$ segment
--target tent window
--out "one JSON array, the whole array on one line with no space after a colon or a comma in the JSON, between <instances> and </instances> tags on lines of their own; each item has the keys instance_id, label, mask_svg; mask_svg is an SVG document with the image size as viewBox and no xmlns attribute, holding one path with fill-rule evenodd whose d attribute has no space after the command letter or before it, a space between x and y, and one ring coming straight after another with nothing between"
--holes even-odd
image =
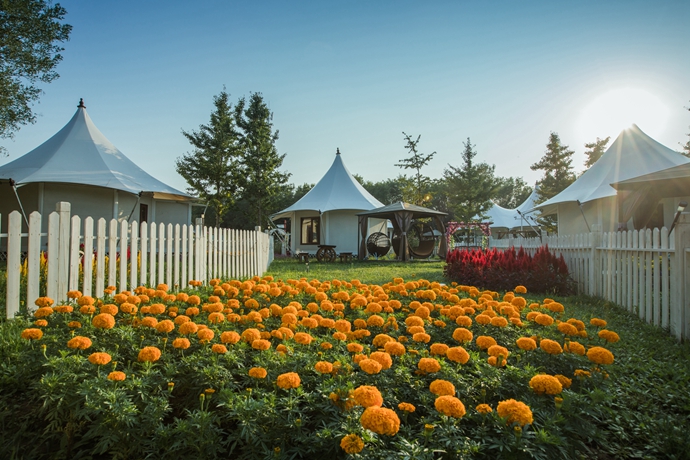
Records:
<instances>
[{"instance_id":1,"label":"tent window","mask_svg":"<svg viewBox=\"0 0 690 460\"><path fill-rule=\"evenodd\" d=\"M146 204L140 204L140 217L139 221L140 223L147 222L148 220L148 205Z\"/></svg>"},{"instance_id":2,"label":"tent window","mask_svg":"<svg viewBox=\"0 0 690 460\"><path fill-rule=\"evenodd\" d=\"M301 244L306 245L316 244L317 246L319 243L319 217L307 217L301 219Z\"/></svg>"}]
</instances>

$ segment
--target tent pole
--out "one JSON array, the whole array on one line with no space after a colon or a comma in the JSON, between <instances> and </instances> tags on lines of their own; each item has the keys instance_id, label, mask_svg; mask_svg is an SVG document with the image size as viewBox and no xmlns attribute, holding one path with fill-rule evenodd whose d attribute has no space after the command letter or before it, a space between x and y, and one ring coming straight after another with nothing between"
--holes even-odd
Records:
<instances>
[{"instance_id":1,"label":"tent pole","mask_svg":"<svg viewBox=\"0 0 690 460\"><path fill-rule=\"evenodd\" d=\"M587 226L589 232L591 233L591 230L584 213L582 207L582 203L578 200L576 200L584 220Z\"/></svg>"},{"instance_id":2,"label":"tent pole","mask_svg":"<svg viewBox=\"0 0 690 460\"><path fill-rule=\"evenodd\" d=\"M141 190L137 196L137 199L128 217L127 222L130 222L135 209L137 209L136 208L140 201L140 199L143 193Z\"/></svg>"},{"instance_id":3,"label":"tent pole","mask_svg":"<svg viewBox=\"0 0 690 460\"><path fill-rule=\"evenodd\" d=\"M9 183L12 188L14 192L21 211L25 222L28 228L29 223L24 209L21 201L19 197L16 185L16 183L13 179L9 178Z\"/></svg>"}]
</instances>

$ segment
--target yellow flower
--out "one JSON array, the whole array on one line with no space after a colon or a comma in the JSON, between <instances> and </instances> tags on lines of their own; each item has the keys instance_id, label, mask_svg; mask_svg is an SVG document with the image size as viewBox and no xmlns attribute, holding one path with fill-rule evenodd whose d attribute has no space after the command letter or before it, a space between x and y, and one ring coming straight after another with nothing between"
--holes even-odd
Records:
<instances>
[{"instance_id":1,"label":"yellow flower","mask_svg":"<svg viewBox=\"0 0 690 460\"><path fill-rule=\"evenodd\" d=\"M83 350L88 348L92 345L92 341L89 338L81 336L75 336L74 338L70 339L67 343L68 348L79 349Z\"/></svg>"},{"instance_id":2,"label":"yellow flower","mask_svg":"<svg viewBox=\"0 0 690 460\"><path fill-rule=\"evenodd\" d=\"M104 365L110 362L112 358L111 357L108 353L100 352L95 352L97 353L93 353L88 357L88 361L95 365Z\"/></svg>"},{"instance_id":3,"label":"yellow flower","mask_svg":"<svg viewBox=\"0 0 690 460\"><path fill-rule=\"evenodd\" d=\"M356 403L357 404L365 408L375 406L382 406L383 402L382 396L379 390L374 386L367 385L363 385L354 390L353 397Z\"/></svg>"},{"instance_id":4,"label":"yellow flower","mask_svg":"<svg viewBox=\"0 0 690 460\"><path fill-rule=\"evenodd\" d=\"M161 351L156 347L151 346L147 346L140 350L138 357L138 361L143 362L154 362L160 359L161 355Z\"/></svg>"},{"instance_id":5,"label":"yellow flower","mask_svg":"<svg viewBox=\"0 0 690 460\"><path fill-rule=\"evenodd\" d=\"M280 388L286 389L290 389L299 387L301 382L300 378L298 374L294 372L288 372L278 376L276 383Z\"/></svg>"},{"instance_id":6,"label":"yellow flower","mask_svg":"<svg viewBox=\"0 0 690 460\"><path fill-rule=\"evenodd\" d=\"M38 340L42 338L43 334L42 330L35 328L28 328L23 330L21 334L21 338L28 340Z\"/></svg>"},{"instance_id":7,"label":"yellow flower","mask_svg":"<svg viewBox=\"0 0 690 460\"><path fill-rule=\"evenodd\" d=\"M553 395L560 394L563 389L559 379L554 376L543 374L533 376L529 383L530 388L537 394L544 394Z\"/></svg>"},{"instance_id":8,"label":"yellow flower","mask_svg":"<svg viewBox=\"0 0 690 460\"><path fill-rule=\"evenodd\" d=\"M456 418L460 418L464 416L466 412L464 405L459 399L453 396L447 395L443 395L438 397L435 401L434 405L437 411L447 416Z\"/></svg>"},{"instance_id":9,"label":"yellow flower","mask_svg":"<svg viewBox=\"0 0 690 460\"><path fill-rule=\"evenodd\" d=\"M614 360L614 355L608 350L602 347L595 346L589 349L586 354L588 359L593 362L597 364L612 364Z\"/></svg>"},{"instance_id":10,"label":"yellow flower","mask_svg":"<svg viewBox=\"0 0 690 460\"><path fill-rule=\"evenodd\" d=\"M525 403L512 399L500 401L497 407L497 412L500 417L505 418L508 425L516 423L522 426L533 423L533 415L531 409Z\"/></svg>"},{"instance_id":11,"label":"yellow flower","mask_svg":"<svg viewBox=\"0 0 690 460\"><path fill-rule=\"evenodd\" d=\"M456 390L454 385L450 381L439 379L435 379L437 380L432 381L429 387L430 392L438 396L451 395L455 395Z\"/></svg>"},{"instance_id":12,"label":"yellow flower","mask_svg":"<svg viewBox=\"0 0 690 460\"><path fill-rule=\"evenodd\" d=\"M109 373L107 377L108 380L115 381L121 381L125 380L126 376L127 375L123 372L119 371L114 371L110 373Z\"/></svg>"},{"instance_id":13,"label":"yellow flower","mask_svg":"<svg viewBox=\"0 0 690 460\"><path fill-rule=\"evenodd\" d=\"M360 422L363 427L380 435L386 435L393 436L399 431L400 425L400 421L397 415L393 410L376 406L370 406L365 409L360 418Z\"/></svg>"},{"instance_id":14,"label":"yellow flower","mask_svg":"<svg viewBox=\"0 0 690 460\"><path fill-rule=\"evenodd\" d=\"M340 443L340 447L348 454L356 454L362 451L364 447L364 442L360 437L355 434L350 434L344 437L343 437Z\"/></svg>"}]
</instances>

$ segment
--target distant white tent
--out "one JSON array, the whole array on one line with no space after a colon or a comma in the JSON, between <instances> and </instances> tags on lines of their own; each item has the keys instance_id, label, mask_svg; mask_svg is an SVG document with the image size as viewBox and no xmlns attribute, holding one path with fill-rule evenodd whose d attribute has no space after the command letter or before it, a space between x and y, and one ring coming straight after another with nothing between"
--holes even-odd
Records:
<instances>
[{"instance_id":1,"label":"distant white tent","mask_svg":"<svg viewBox=\"0 0 690 460\"><path fill-rule=\"evenodd\" d=\"M482 219L486 221L492 222L490 226L492 233L497 232L498 233L515 231L530 230L537 227L533 210L538 194L538 186L535 186L532 192L527 199L516 208L512 209L508 209L495 204L492 207L487 213L487 219Z\"/></svg>"},{"instance_id":2,"label":"distant white tent","mask_svg":"<svg viewBox=\"0 0 690 460\"><path fill-rule=\"evenodd\" d=\"M359 237L357 213L384 206L357 182L345 166L339 150L330 168L314 187L297 202L272 216L273 222L278 222L282 219L291 219L291 251L315 253L319 245L333 245L336 251L357 253ZM386 233L385 221L372 219L371 228Z\"/></svg>"},{"instance_id":3,"label":"distant white tent","mask_svg":"<svg viewBox=\"0 0 690 460\"><path fill-rule=\"evenodd\" d=\"M690 162L688 158L654 140L635 125L622 131L617 138L597 162L593 165L572 184L556 196L536 206L544 215L558 214L559 234L570 234L590 231L595 224L603 231L614 231L626 223L619 224L619 212L616 200L616 191L610 184Z\"/></svg>"},{"instance_id":4,"label":"distant white tent","mask_svg":"<svg viewBox=\"0 0 690 460\"><path fill-rule=\"evenodd\" d=\"M36 148L23 156L0 167L0 212L4 215L20 207L13 189L15 184L19 198L27 214L36 210L47 213L54 211L56 202L65 201L72 203L72 214L93 218L120 219L144 220L168 223L189 223L191 219L191 204L194 198L161 182L137 166L113 145L96 127L86 111L82 99L73 117L60 131Z\"/></svg>"}]
</instances>

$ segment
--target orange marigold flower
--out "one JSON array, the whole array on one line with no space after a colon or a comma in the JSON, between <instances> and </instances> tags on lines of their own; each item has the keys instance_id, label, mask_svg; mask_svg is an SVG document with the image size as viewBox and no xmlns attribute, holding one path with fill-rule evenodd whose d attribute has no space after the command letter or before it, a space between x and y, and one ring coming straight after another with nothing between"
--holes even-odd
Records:
<instances>
[{"instance_id":1,"label":"orange marigold flower","mask_svg":"<svg viewBox=\"0 0 690 460\"><path fill-rule=\"evenodd\" d=\"M294 335L294 341L298 343L304 345L308 345L313 341L313 337L309 334L307 333L299 332Z\"/></svg>"},{"instance_id":2,"label":"orange marigold flower","mask_svg":"<svg viewBox=\"0 0 690 460\"><path fill-rule=\"evenodd\" d=\"M461 343L468 342L472 341L473 337L473 336L472 332L465 328L456 328L452 335L453 339Z\"/></svg>"},{"instance_id":3,"label":"orange marigold flower","mask_svg":"<svg viewBox=\"0 0 690 460\"><path fill-rule=\"evenodd\" d=\"M529 383L530 388L537 394L543 394L554 395L562 393L562 385L556 377L549 375L543 374L533 376Z\"/></svg>"},{"instance_id":4,"label":"orange marigold flower","mask_svg":"<svg viewBox=\"0 0 690 460\"><path fill-rule=\"evenodd\" d=\"M197 332L197 336L200 341L204 341L207 342L211 341L214 337L215 335L214 331L208 328L202 328L204 329L199 329Z\"/></svg>"},{"instance_id":5,"label":"orange marigold flower","mask_svg":"<svg viewBox=\"0 0 690 460\"><path fill-rule=\"evenodd\" d=\"M48 326L48 322L47 321L43 319L39 319L34 322L34 325L40 327L44 327Z\"/></svg>"},{"instance_id":6,"label":"orange marigold flower","mask_svg":"<svg viewBox=\"0 0 690 460\"><path fill-rule=\"evenodd\" d=\"M393 436L399 431L400 425L400 421L397 415L393 410L376 406L370 406L365 409L360 419L362 427L380 435L386 435Z\"/></svg>"},{"instance_id":7,"label":"orange marigold flower","mask_svg":"<svg viewBox=\"0 0 690 460\"><path fill-rule=\"evenodd\" d=\"M151 346L147 346L140 350L138 354L138 361L143 362L154 362L160 359L161 355L161 351L156 347Z\"/></svg>"},{"instance_id":8,"label":"orange marigold flower","mask_svg":"<svg viewBox=\"0 0 690 460\"><path fill-rule=\"evenodd\" d=\"M377 351L372 353L369 358L374 360L380 363L383 370L389 369L392 365L392 359L390 353Z\"/></svg>"},{"instance_id":9,"label":"orange marigold flower","mask_svg":"<svg viewBox=\"0 0 690 460\"><path fill-rule=\"evenodd\" d=\"M267 375L267 370L262 367L254 367L249 369L248 374L251 377L261 379L265 378Z\"/></svg>"},{"instance_id":10,"label":"orange marigold flower","mask_svg":"<svg viewBox=\"0 0 690 460\"><path fill-rule=\"evenodd\" d=\"M475 409L480 413L483 414L488 414L494 411L493 410L488 404L478 404Z\"/></svg>"},{"instance_id":11,"label":"orange marigold flower","mask_svg":"<svg viewBox=\"0 0 690 460\"><path fill-rule=\"evenodd\" d=\"M284 389L290 389L299 387L301 382L300 378L298 374L294 372L290 372L279 375L276 381L277 386Z\"/></svg>"},{"instance_id":12,"label":"orange marigold flower","mask_svg":"<svg viewBox=\"0 0 690 460\"><path fill-rule=\"evenodd\" d=\"M423 343L427 343L431 340L431 336L430 335L423 332L414 333L412 337L413 341Z\"/></svg>"},{"instance_id":13,"label":"orange marigold flower","mask_svg":"<svg viewBox=\"0 0 690 460\"><path fill-rule=\"evenodd\" d=\"M124 381L126 377L126 373L119 371L113 371L108 374L107 379L113 381Z\"/></svg>"},{"instance_id":14,"label":"orange marigold flower","mask_svg":"<svg viewBox=\"0 0 690 460\"><path fill-rule=\"evenodd\" d=\"M158 322L155 327L158 333L168 333L175 329L175 324L170 320L163 320L159 322Z\"/></svg>"},{"instance_id":15,"label":"orange marigold flower","mask_svg":"<svg viewBox=\"0 0 690 460\"><path fill-rule=\"evenodd\" d=\"M351 353L360 353L362 352L364 347L361 344L353 342L347 344L347 350Z\"/></svg>"},{"instance_id":16,"label":"orange marigold flower","mask_svg":"<svg viewBox=\"0 0 690 460\"><path fill-rule=\"evenodd\" d=\"M353 396L355 403L365 408L375 406L382 406L383 402L383 398L379 390L374 386L366 385L362 385L353 391Z\"/></svg>"},{"instance_id":17,"label":"orange marigold flower","mask_svg":"<svg viewBox=\"0 0 690 460\"><path fill-rule=\"evenodd\" d=\"M559 313L564 311L564 307L563 305L559 303L554 301L547 304L545 304L545 307L551 311L555 313Z\"/></svg>"},{"instance_id":18,"label":"orange marigold flower","mask_svg":"<svg viewBox=\"0 0 690 460\"><path fill-rule=\"evenodd\" d=\"M441 343L435 343L430 346L430 354L433 355L441 356L445 356L449 348L449 346L445 344Z\"/></svg>"},{"instance_id":19,"label":"orange marigold flower","mask_svg":"<svg viewBox=\"0 0 690 460\"><path fill-rule=\"evenodd\" d=\"M464 404L457 398L453 396L449 395L443 395L436 398L434 405L437 411L447 416L456 418L460 418L464 416L466 412Z\"/></svg>"},{"instance_id":20,"label":"orange marigold flower","mask_svg":"<svg viewBox=\"0 0 690 460\"><path fill-rule=\"evenodd\" d=\"M619 335L616 332L605 329L603 329L598 332L598 336L606 341L610 343L614 343L619 341L620 339Z\"/></svg>"},{"instance_id":21,"label":"orange marigold flower","mask_svg":"<svg viewBox=\"0 0 690 460\"><path fill-rule=\"evenodd\" d=\"M572 384L572 379L560 374L556 375L555 376L555 377L561 384L564 389L570 388Z\"/></svg>"},{"instance_id":22,"label":"orange marigold flower","mask_svg":"<svg viewBox=\"0 0 690 460\"><path fill-rule=\"evenodd\" d=\"M178 332L185 335L192 334L196 333L199 330L198 325L191 321L189 321L182 323L179 327Z\"/></svg>"},{"instance_id":23,"label":"orange marigold flower","mask_svg":"<svg viewBox=\"0 0 690 460\"><path fill-rule=\"evenodd\" d=\"M586 352L586 350L584 346L578 342L571 341L567 345L566 344L567 348L566 350L572 353L582 356L584 356Z\"/></svg>"},{"instance_id":24,"label":"orange marigold flower","mask_svg":"<svg viewBox=\"0 0 690 460\"><path fill-rule=\"evenodd\" d=\"M271 347L271 342L268 340L262 339L259 339L252 341L251 345L254 349L262 351L267 350Z\"/></svg>"},{"instance_id":25,"label":"orange marigold flower","mask_svg":"<svg viewBox=\"0 0 690 460\"><path fill-rule=\"evenodd\" d=\"M507 359L509 355L509 353L508 349L499 345L493 345L487 349L488 354L491 356L502 356Z\"/></svg>"},{"instance_id":26,"label":"orange marigold flower","mask_svg":"<svg viewBox=\"0 0 690 460\"><path fill-rule=\"evenodd\" d=\"M144 317L141 322L142 325L146 327L154 328L158 325L158 321L156 318L152 317Z\"/></svg>"},{"instance_id":27,"label":"orange marigold flower","mask_svg":"<svg viewBox=\"0 0 690 460\"><path fill-rule=\"evenodd\" d=\"M356 454L362 451L364 447L364 443L362 439L358 435L354 434L349 434L341 439L340 446L343 451L348 454Z\"/></svg>"},{"instance_id":28,"label":"orange marigold flower","mask_svg":"<svg viewBox=\"0 0 690 460\"><path fill-rule=\"evenodd\" d=\"M173 340L172 346L175 348L185 350L183 349L188 349L191 345L190 341L188 339L184 338L175 338L177 339Z\"/></svg>"},{"instance_id":29,"label":"orange marigold flower","mask_svg":"<svg viewBox=\"0 0 690 460\"><path fill-rule=\"evenodd\" d=\"M92 323L94 327L101 329L110 329L114 327L115 323L115 319L113 315L106 313L101 313L93 317Z\"/></svg>"},{"instance_id":30,"label":"orange marigold flower","mask_svg":"<svg viewBox=\"0 0 690 460\"><path fill-rule=\"evenodd\" d=\"M489 336L478 336L475 341L478 347L483 350L487 350L490 347L497 344L495 339L493 337Z\"/></svg>"},{"instance_id":31,"label":"orange marigold flower","mask_svg":"<svg viewBox=\"0 0 690 460\"><path fill-rule=\"evenodd\" d=\"M95 365L103 365L107 364L111 361L111 357L108 353L100 352L95 352L97 353L93 353L88 357L88 361Z\"/></svg>"},{"instance_id":32,"label":"orange marigold flower","mask_svg":"<svg viewBox=\"0 0 690 460\"><path fill-rule=\"evenodd\" d=\"M574 376L579 377L590 377L591 375L592 374L588 371L581 369L576 369L574 372Z\"/></svg>"},{"instance_id":33,"label":"orange marigold flower","mask_svg":"<svg viewBox=\"0 0 690 460\"><path fill-rule=\"evenodd\" d=\"M526 287L522 285L519 285L515 287L514 292L518 294L523 294L527 293L527 291Z\"/></svg>"},{"instance_id":34,"label":"orange marigold flower","mask_svg":"<svg viewBox=\"0 0 690 460\"><path fill-rule=\"evenodd\" d=\"M567 322L560 322L557 327L560 332L566 335L567 335L571 336L578 335L579 332L576 326Z\"/></svg>"},{"instance_id":35,"label":"orange marigold flower","mask_svg":"<svg viewBox=\"0 0 690 460\"><path fill-rule=\"evenodd\" d=\"M470 355L463 347L458 346L456 347L452 347L447 350L446 355L451 361L457 362L461 364L465 364L469 361Z\"/></svg>"},{"instance_id":36,"label":"orange marigold flower","mask_svg":"<svg viewBox=\"0 0 690 460\"><path fill-rule=\"evenodd\" d=\"M596 327L601 327L603 328L607 326L607 321L597 318L593 318L590 320L590 324Z\"/></svg>"},{"instance_id":37,"label":"orange marigold flower","mask_svg":"<svg viewBox=\"0 0 690 460\"><path fill-rule=\"evenodd\" d=\"M547 314L538 314L534 319L535 322L543 326L550 326L554 321L553 317Z\"/></svg>"},{"instance_id":38,"label":"orange marigold flower","mask_svg":"<svg viewBox=\"0 0 690 460\"><path fill-rule=\"evenodd\" d=\"M416 408L413 404L405 402L402 402L398 404L398 409L405 412L409 412L410 413L415 412Z\"/></svg>"},{"instance_id":39,"label":"orange marigold flower","mask_svg":"<svg viewBox=\"0 0 690 460\"><path fill-rule=\"evenodd\" d=\"M241 338L240 336L237 332L233 331L226 331L222 333L221 334L220 339L222 343L228 343L233 344L237 343L240 339Z\"/></svg>"},{"instance_id":40,"label":"orange marigold flower","mask_svg":"<svg viewBox=\"0 0 690 460\"><path fill-rule=\"evenodd\" d=\"M39 318L44 318L49 316L55 311L49 306L44 306L46 307L41 307L37 309L34 313L34 317Z\"/></svg>"},{"instance_id":41,"label":"orange marigold flower","mask_svg":"<svg viewBox=\"0 0 690 460\"><path fill-rule=\"evenodd\" d=\"M333 364L329 362L325 361L320 361L316 363L314 367L317 372L324 374L333 372Z\"/></svg>"},{"instance_id":42,"label":"orange marigold flower","mask_svg":"<svg viewBox=\"0 0 690 460\"><path fill-rule=\"evenodd\" d=\"M432 358L421 358L418 364L418 369L426 373L433 373L438 372L441 368L440 363L436 359Z\"/></svg>"},{"instance_id":43,"label":"orange marigold flower","mask_svg":"<svg viewBox=\"0 0 690 460\"><path fill-rule=\"evenodd\" d=\"M502 366L500 367L505 367L507 363L507 362L506 358L501 355L497 355L499 356L489 356L487 360L488 363L492 366L497 367Z\"/></svg>"},{"instance_id":44,"label":"orange marigold flower","mask_svg":"<svg viewBox=\"0 0 690 460\"><path fill-rule=\"evenodd\" d=\"M23 330L21 334L21 338L28 340L37 340L41 339L43 335L43 331L39 329L35 328L28 328Z\"/></svg>"},{"instance_id":45,"label":"orange marigold flower","mask_svg":"<svg viewBox=\"0 0 690 460\"><path fill-rule=\"evenodd\" d=\"M383 366L378 361L368 358L364 358L366 359L361 359L358 363L361 369L367 373L372 375L374 374L378 374L381 370Z\"/></svg>"},{"instance_id":46,"label":"orange marigold flower","mask_svg":"<svg viewBox=\"0 0 690 460\"><path fill-rule=\"evenodd\" d=\"M529 337L520 337L516 342L517 345L520 349L528 351L536 349L537 346L536 341Z\"/></svg>"},{"instance_id":47,"label":"orange marigold flower","mask_svg":"<svg viewBox=\"0 0 690 460\"><path fill-rule=\"evenodd\" d=\"M219 354L224 354L228 351L226 346L221 344L213 344L211 348L212 352Z\"/></svg>"},{"instance_id":48,"label":"orange marigold flower","mask_svg":"<svg viewBox=\"0 0 690 460\"><path fill-rule=\"evenodd\" d=\"M525 403L511 399L500 401L497 407L497 412L499 416L505 419L508 425L515 423L521 426L524 426L533 422L533 415L531 409Z\"/></svg>"},{"instance_id":49,"label":"orange marigold flower","mask_svg":"<svg viewBox=\"0 0 690 460\"><path fill-rule=\"evenodd\" d=\"M450 382L446 380L438 379L433 381L432 381L429 387L430 392L438 396L449 395L455 395L456 391L455 386Z\"/></svg>"},{"instance_id":50,"label":"orange marigold flower","mask_svg":"<svg viewBox=\"0 0 690 460\"><path fill-rule=\"evenodd\" d=\"M508 323L508 320L504 317L500 316L496 316L496 317L491 318L490 323L492 326L499 327L506 327Z\"/></svg>"},{"instance_id":51,"label":"orange marigold flower","mask_svg":"<svg viewBox=\"0 0 690 460\"><path fill-rule=\"evenodd\" d=\"M396 341L392 341L390 342L386 342L383 347L385 351L389 354L393 356L402 356L405 354L406 350L405 346L401 343Z\"/></svg>"},{"instance_id":52,"label":"orange marigold flower","mask_svg":"<svg viewBox=\"0 0 690 460\"><path fill-rule=\"evenodd\" d=\"M602 347L595 346L589 349L586 354L588 359L596 364L612 364L614 360L614 355L608 350Z\"/></svg>"},{"instance_id":53,"label":"orange marigold flower","mask_svg":"<svg viewBox=\"0 0 690 460\"><path fill-rule=\"evenodd\" d=\"M480 314L475 317L475 321L479 324L483 325L487 325L491 323L491 318L489 315L485 314Z\"/></svg>"},{"instance_id":54,"label":"orange marigold flower","mask_svg":"<svg viewBox=\"0 0 690 460\"><path fill-rule=\"evenodd\" d=\"M546 352L546 353L554 355L559 354L563 352L561 345L557 342L553 340L547 339L542 339L540 342L540 348Z\"/></svg>"},{"instance_id":55,"label":"orange marigold flower","mask_svg":"<svg viewBox=\"0 0 690 460\"><path fill-rule=\"evenodd\" d=\"M92 346L92 341L88 337L80 336L75 336L67 342L68 348L84 350Z\"/></svg>"}]
</instances>

